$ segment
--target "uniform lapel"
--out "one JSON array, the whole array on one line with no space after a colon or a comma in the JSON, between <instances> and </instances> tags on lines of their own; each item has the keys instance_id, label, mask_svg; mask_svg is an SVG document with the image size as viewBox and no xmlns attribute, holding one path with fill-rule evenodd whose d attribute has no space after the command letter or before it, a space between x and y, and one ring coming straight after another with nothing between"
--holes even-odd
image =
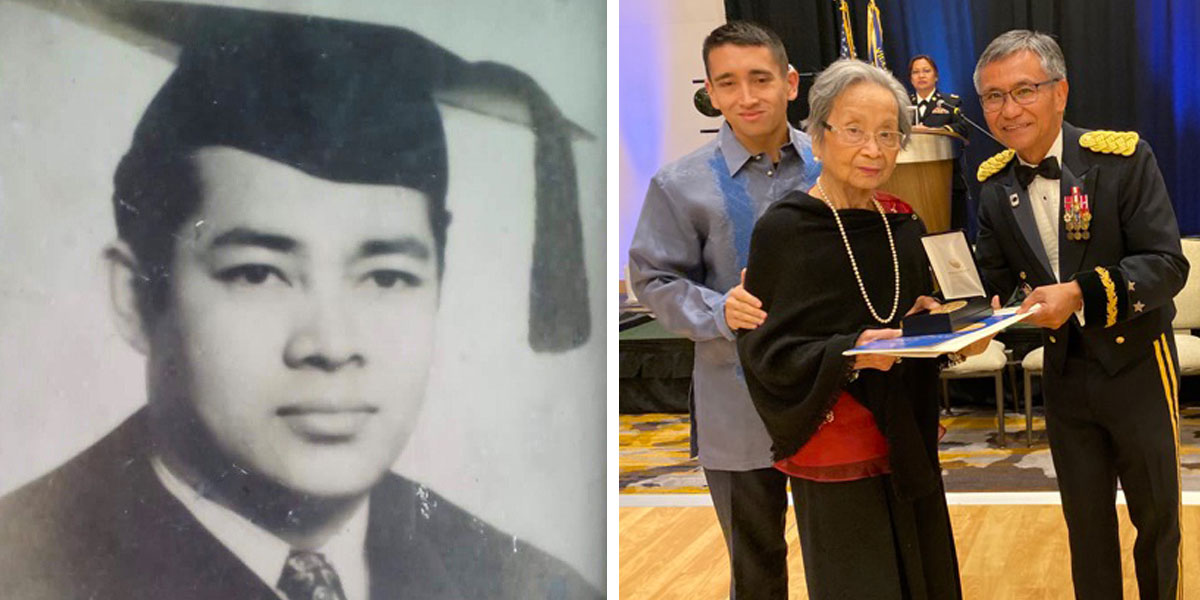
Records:
<instances>
[{"instance_id":1,"label":"uniform lapel","mask_svg":"<svg viewBox=\"0 0 1200 600\"><path fill-rule=\"evenodd\" d=\"M1095 195L1096 184L1095 169L1081 161L1078 139L1083 132L1063 122L1062 177L1060 184L1060 215L1066 215L1065 199L1070 194L1073 187L1078 187L1082 193L1088 195L1089 203L1093 210L1098 199ZM1078 272L1089 244L1089 240L1067 240L1064 218L1059 218L1059 248L1060 272L1064 280Z\"/></svg>"},{"instance_id":2,"label":"uniform lapel","mask_svg":"<svg viewBox=\"0 0 1200 600\"><path fill-rule=\"evenodd\" d=\"M1003 202L1007 205L1018 227L1021 239L1030 255L1034 256L1041 267L1042 280L1050 282L1054 280L1048 257L1041 239L1026 189L1020 186L1015 177L1015 168L1009 168L1001 177L1000 183L1004 196ZM1014 161L1020 160L1014 157Z\"/></svg>"}]
</instances>

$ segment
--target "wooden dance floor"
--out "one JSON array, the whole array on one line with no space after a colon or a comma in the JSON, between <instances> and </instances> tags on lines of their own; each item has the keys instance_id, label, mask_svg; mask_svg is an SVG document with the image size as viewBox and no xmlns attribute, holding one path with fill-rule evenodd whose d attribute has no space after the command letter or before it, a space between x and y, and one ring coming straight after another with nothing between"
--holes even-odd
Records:
<instances>
[{"instance_id":1,"label":"wooden dance floor","mask_svg":"<svg viewBox=\"0 0 1200 600\"><path fill-rule=\"evenodd\" d=\"M955 533L964 597L968 600L1057 600L1073 598L1065 524L1059 505L977 505L953 504L949 507ZM728 596L728 565L722 537L712 506L620 507L619 598L631 600L646 599L725 600ZM1184 505L1184 588L1181 598L1200 598L1200 506ZM789 510L788 521L789 558L791 599L807 599L803 582L803 570L794 518ZM1124 505L1119 506L1124 563L1125 599L1137 599L1132 557L1133 531Z\"/></svg>"}]
</instances>

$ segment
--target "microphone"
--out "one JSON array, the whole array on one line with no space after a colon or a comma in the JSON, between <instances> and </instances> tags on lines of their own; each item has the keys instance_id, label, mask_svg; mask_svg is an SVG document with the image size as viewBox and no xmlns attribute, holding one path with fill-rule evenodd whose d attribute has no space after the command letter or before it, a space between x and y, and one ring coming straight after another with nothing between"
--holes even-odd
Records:
<instances>
[{"instance_id":1,"label":"microphone","mask_svg":"<svg viewBox=\"0 0 1200 600\"><path fill-rule=\"evenodd\" d=\"M964 120L995 141L1002 147L1007 147L996 138L986 129L982 127L969 118L957 107L947 104L943 99L939 98L936 103L936 106L949 111L960 116Z\"/></svg>"}]
</instances>

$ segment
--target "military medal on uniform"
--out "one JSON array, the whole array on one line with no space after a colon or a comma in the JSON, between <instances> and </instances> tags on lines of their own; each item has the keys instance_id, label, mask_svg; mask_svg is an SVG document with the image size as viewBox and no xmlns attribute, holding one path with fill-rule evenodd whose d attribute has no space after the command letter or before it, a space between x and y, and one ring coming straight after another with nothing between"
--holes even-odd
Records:
<instances>
[{"instance_id":1,"label":"military medal on uniform","mask_svg":"<svg viewBox=\"0 0 1200 600\"><path fill-rule=\"evenodd\" d=\"M1092 218L1087 195L1081 193L1079 187L1073 186L1070 194L1064 200L1064 212L1063 216L1068 240L1080 241L1090 239L1090 222Z\"/></svg>"}]
</instances>

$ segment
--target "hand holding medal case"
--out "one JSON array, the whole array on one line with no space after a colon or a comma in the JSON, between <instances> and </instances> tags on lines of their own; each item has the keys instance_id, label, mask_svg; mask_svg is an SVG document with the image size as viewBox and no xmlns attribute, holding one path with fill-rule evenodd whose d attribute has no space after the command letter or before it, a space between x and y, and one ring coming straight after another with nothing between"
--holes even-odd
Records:
<instances>
[{"instance_id":1,"label":"hand holding medal case","mask_svg":"<svg viewBox=\"0 0 1200 600\"><path fill-rule=\"evenodd\" d=\"M991 303L987 298L970 249L962 230L924 236L922 242L946 302L939 308L910 315L902 320L903 337L933 334L952 333L974 325L993 314Z\"/></svg>"}]
</instances>

